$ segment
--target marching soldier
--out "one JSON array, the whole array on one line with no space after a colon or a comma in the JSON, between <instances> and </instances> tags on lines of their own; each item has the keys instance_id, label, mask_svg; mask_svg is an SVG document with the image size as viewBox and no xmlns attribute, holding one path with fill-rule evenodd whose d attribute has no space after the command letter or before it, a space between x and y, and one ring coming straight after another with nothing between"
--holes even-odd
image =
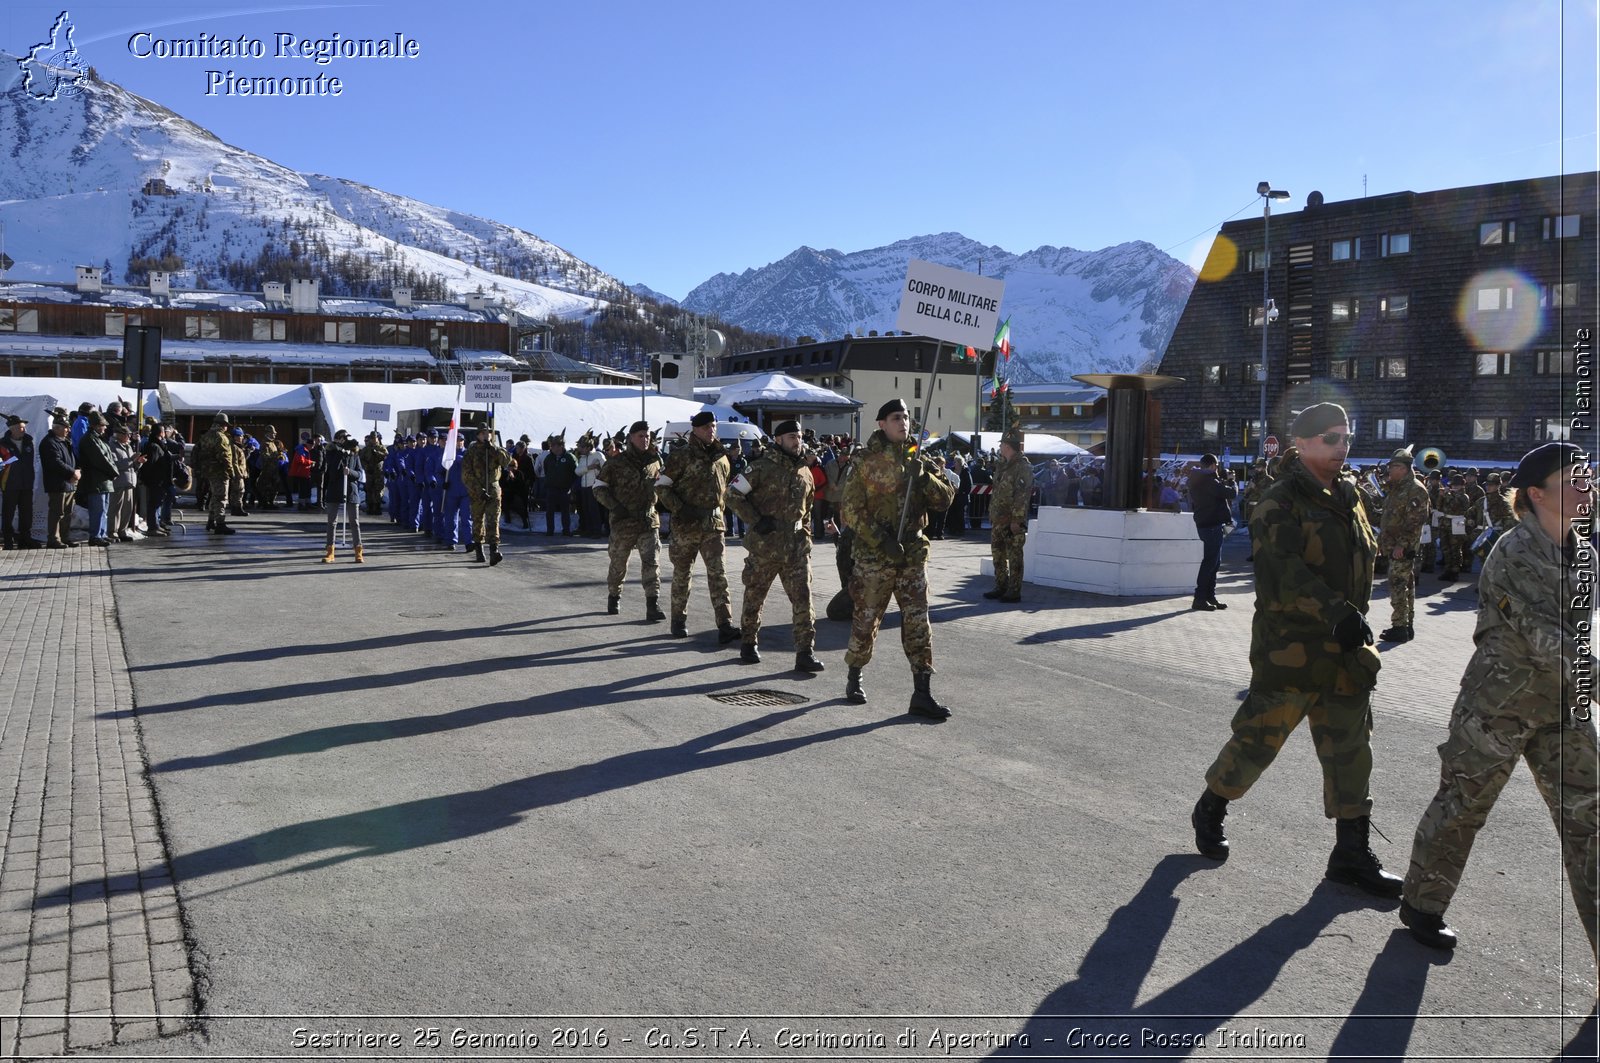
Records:
<instances>
[{"instance_id":1,"label":"marching soldier","mask_svg":"<svg viewBox=\"0 0 1600 1063\"><path fill-rule=\"evenodd\" d=\"M1470 511L1471 503L1465 491L1461 473L1453 473L1438 500L1438 508L1442 516L1440 527L1442 534L1442 583L1452 583L1464 568L1469 568L1469 548L1472 540Z\"/></svg>"},{"instance_id":2,"label":"marching soldier","mask_svg":"<svg viewBox=\"0 0 1600 1063\"><path fill-rule=\"evenodd\" d=\"M248 453L244 440L243 428L233 427L228 436L229 456L230 515L244 517L249 515L243 508L245 482L248 476Z\"/></svg>"},{"instance_id":3,"label":"marching soldier","mask_svg":"<svg viewBox=\"0 0 1600 1063\"><path fill-rule=\"evenodd\" d=\"M1502 534L1518 524L1513 509L1514 493L1508 486L1504 486L1501 473L1491 472L1487 478L1486 495L1485 500L1490 524ZM1509 475L1503 480L1510 480Z\"/></svg>"},{"instance_id":4,"label":"marching soldier","mask_svg":"<svg viewBox=\"0 0 1600 1063\"><path fill-rule=\"evenodd\" d=\"M1326 877L1383 898L1399 896L1400 878L1386 872L1370 848L1371 696L1381 663L1365 615L1370 600L1376 544L1354 489L1338 475L1351 443L1347 414L1338 404L1320 403L1302 410L1290 428L1294 445L1281 456L1280 477L1266 492L1252 517L1252 553L1256 576L1256 602L1250 651L1251 677L1248 694L1232 720L1232 734L1206 773L1206 787L1191 815L1197 849L1208 858L1226 861L1230 849L1222 827L1228 801L1243 798L1272 762L1288 736L1303 719L1308 720L1323 773L1325 814L1336 821L1336 843L1326 867Z\"/></svg>"},{"instance_id":5,"label":"marching soldier","mask_svg":"<svg viewBox=\"0 0 1600 1063\"><path fill-rule=\"evenodd\" d=\"M1594 586L1594 554L1584 541L1594 487L1587 458L1571 443L1547 443L1525 454L1511 480L1519 523L1500 537L1482 569L1474 653L1468 664L1451 715L1449 735L1440 747L1441 775L1438 792L1418 824L1399 915L1417 941L1434 948L1453 949L1458 937L1443 917L1459 885L1473 841L1519 760L1526 760L1557 824L1570 889L1580 922L1595 950L1599 907L1596 730L1589 703L1573 698L1572 674L1594 672L1587 593L1573 601L1573 588Z\"/></svg>"},{"instance_id":6,"label":"marching soldier","mask_svg":"<svg viewBox=\"0 0 1600 1063\"><path fill-rule=\"evenodd\" d=\"M929 547L923 532L930 512L942 512L952 503L955 492L936 464L911 451L910 419L906 404L898 398L885 403L878 412L876 431L872 434L846 482L842 508L844 521L853 533L850 593L854 604L851 635L845 659L849 668L845 697L854 704L866 703L860 672L870 660L886 606L892 597L898 602L902 615L902 644L913 671L914 689L908 712L936 720L948 719L951 711L932 697L930 686L934 669L927 598L926 563Z\"/></svg>"},{"instance_id":7,"label":"marching soldier","mask_svg":"<svg viewBox=\"0 0 1600 1063\"><path fill-rule=\"evenodd\" d=\"M725 542L723 516L731 465L717 438L715 413L703 410L692 417L690 438L671 453L657 481L656 498L672 516L669 553L673 566L671 609L672 636L687 637L687 612L693 565L697 556L704 562L708 587L719 632L719 642L725 644L740 638L740 630L733 626L730 594L724 566Z\"/></svg>"},{"instance_id":8,"label":"marching soldier","mask_svg":"<svg viewBox=\"0 0 1600 1063\"><path fill-rule=\"evenodd\" d=\"M1268 471L1268 464L1258 459L1254 464L1250 482L1243 491L1240 504L1241 518L1248 529L1254 508L1259 502L1262 495L1270 484L1273 478Z\"/></svg>"},{"instance_id":9,"label":"marching soldier","mask_svg":"<svg viewBox=\"0 0 1600 1063\"><path fill-rule=\"evenodd\" d=\"M815 657L815 626L811 589L811 530L809 518L815 487L798 420L781 421L774 429L775 448L768 449L731 483L728 495L729 505L749 527L746 537L747 556L743 572L742 662L760 663L758 639L764 603L774 578L780 580L792 606L795 671L809 673L824 671L825 665Z\"/></svg>"},{"instance_id":10,"label":"marching soldier","mask_svg":"<svg viewBox=\"0 0 1600 1063\"><path fill-rule=\"evenodd\" d=\"M1420 572L1430 574L1435 573L1437 563L1440 558L1443 522L1443 515L1440 511L1439 506L1443 481L1441 471L1433 468L1427 475L1425 485L1429 495L1430 505L1429 529L1427 541L1422 544Z\"/></svg>"},{"instance_id":11,"label":"marching soldier","mask_svg":"<svg viewBox=\"0 0 1600 1063\"><path fill-rule=\"evenodd\" d=\"M365 444L360 452L360 459L364 468L365 480L365 499L367 514L376 515L382 512L385 481L384 473L389 449L383 445L380 434L375 431L367 435Z\"/></svg>"},{"instance_id":12,"label":"marching soldier","mask_svg":"<svg viewBox=\"0 0 1600 1063\"><path fill-rule=\"evenodd\" d=\"M258 482L258 500L263 509L277 509L276 496L282 488L282 468L288 459L283 446L278 439L275 427L270 425L265 428L260 457L260 474Z\"/></svg>"},{"instance_id":13,"label":"marching soldier","mask_svg":"<svg viewBox=\"0 0 1600 1063\"><path fill-rule=\"evenodd\" d=\"M215 533L233 534L235 530L227 526L229 493L232 471L232 446L228 438L229 419L226 413L218 412L211 427L194 449L193 458L196 475L206 484L209 495L207 530Z\"/></svg>"},{"instance_id":14,"label":"marching soldier","mask_svg":"<svg viewBox=\"0 0 1600 1063\"><path fill-rule=\"evenodd\" d=\"M1000 445L1001 462L994 472L990 502L991 526L991 551L996 585L982 596L1008 603L1019 602L1023 575L1023 556L1033 478L1032 469L1024 454L1024 434L1014 429L1003 435Z\"/></svg>"},{"instance_id":15,"label":"marching soldier","mask_svg":"<svg viewBox=\"0 0 1600 1063\"><path fill-rule=\"evenodd\" d=\"M1388 579L1391 607L1391 627L1380 634L1381 642L1405 643L1415 637L1413 627L1417 555L1420 548L1420 535L1431 511L1427 491L1414 475L1412 451L1410 447L1395 451L1388 465L1388 490L1384 500L1378 544L1379 553L1388 558Z\"/></svg>"},{"instance_id":16,"label":"marching soldier","mask_svg":"<svg viewBox=\"0 0 1600 1063\"><path fill-rule=\"evenodd\" d=\"M504 558L498 547L501 504L500 474L509 466L510 456L499 446L491 423L486 422L467 451L463 460L462 479L469 501L475 550L474 561L485 561L484 544L488 541L490 566L498 565Z\"/></svg>"},{"instance_id":17,"label":"marching soldier","mask_svg":"<svg viewBox=\"0 0 1600 1063\"><path fill-rule=\"evenodd\" d=\"M637 550L641 563L641 579L646 595L646 620L655 624L667 617L659 608L659 518L656 508L655 484L662 468L659 452L653 444L649 424L641 419L630 427L626 443L618 453L607 461L598 473L593 493L596 501L610 512L609 567L607 577L607 611L611 616L619 613L621 589L631 554Z\"/></svg>"}]
</instances>

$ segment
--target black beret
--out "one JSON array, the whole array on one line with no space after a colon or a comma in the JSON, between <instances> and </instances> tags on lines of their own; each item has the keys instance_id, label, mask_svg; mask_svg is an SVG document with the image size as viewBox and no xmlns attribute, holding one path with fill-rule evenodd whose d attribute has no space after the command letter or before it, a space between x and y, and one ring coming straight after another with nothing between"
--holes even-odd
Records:
<instances>
[{"instance_id":1,"label":"black beret","mask_svg":"<svg viewBox=\"0 0 1600 1063\"><path fill-rule=\"evenodd\" d=\"M628 431L628 436L641 431L650 432L650 427L647 421L643 420L639 420L632 424Z\"/></svg>"},{"instance_id":2,"label":"black beret","mask_svg":"<svg viewBox=\"0 0 1600 1063\"><path fill-rule=\"evenodd\" d=\"M1320 403L1303 409L1291 424L1290 433L1292 437L1303 439L1319 435L1335 426L1348 423L1347 412L1336 403Z\"/></svg>"},{"instance_id":3,"label":"black beret","mask_svg":"<svg viewBox=\"0 0 1600 1063\"><path fill-rule=\"evenodd\" d=\"M691 426L698 427L716 423L716 415L711 411L707 410L703 410L692 417L690 421ZM637 430L637 424L634 429Z\"/></svg>"},{"instance_id":4,"label":"black beret","mask_svg":"<svg viewBox=\"0 0 1600 1063\"><path fill-rule=\"evenodd\" d=\"M1202 454L1199 460L1199 464L1203 467L1208 467L1216 465L1218 461L1217 456L1208 452Z\"/></svg>"},{"instance_id":5,"label":"black beret","mask_svg":"<svg viewBox=\"0 0 1600 1063\"><path fill-rule=\"evenodd\" d=\"M801 430L798 420L792 419L777 423L773 431L774 437L792 433L799 433Z\"/></svg>"},{"instance_id":6,"label":"black beret","mask_svg":"<svg viewBox=\"0 0 1600 1063\"><path fill-rule=\"evenodd\" d=\"M1537 447L1523 456L1509 482L1509 486L1520 489L1541 485L1555 470L1575 464L1583 452L1574 444L1563 442L1551 442Z\"/></svg>"},{"instance_id":7,"label":"black beret","mask_svg":"<svg viewBox=\"0 0 1600 1063\"><path fill-rule=\"evenodd\" d=\"M909 413L908 408L902 399L896 398L882 405L878 411L876 419L880 421L887 419L890 415L896 412L902 412Z\"/></svg>"}]
</instances>

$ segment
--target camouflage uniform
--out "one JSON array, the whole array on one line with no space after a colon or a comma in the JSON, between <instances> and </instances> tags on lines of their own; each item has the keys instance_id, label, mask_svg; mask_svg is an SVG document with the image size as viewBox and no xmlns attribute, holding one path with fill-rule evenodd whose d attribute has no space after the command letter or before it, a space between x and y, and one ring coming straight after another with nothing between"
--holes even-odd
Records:
<instances>
[{"instance_id":1,"label":"camouflage uniform","mask_svg":"<svg viewBox=\"0 0 1600 1063\"><path fill-rule=\"evenodd\" d=\"M257 489L258 499L261 504L269 508L275 508L275 498L282 489L282 480L280 464L284 456L284 449L273 430L269 429L260 451L260 472Z\"/></svg>"},{"instance_id":2,"label":"camouflage uniform","mask_svg":"<svg viewBox=\"0 0 1600 1063\"><path fill-rule=\"evenodd\" d=\"M230 434L228 438L229 448L229 495L231 511L237 514L242 513L245 483L248 476L248 452L241 436L235 437Z\"/></svg>"},{"instance_id":3,"label":"camouflage uniform","mask_svg":"<svg viewBox=\"0 0 1600 1063\"><path fill-rule=\"evenodd\" d=\"M715 438L707 443L692 435L672 452L657 483L656 498L672 516L669 556L673 565L671 612L675 619L686 616L695 557L703 559L714 614L719 627L732 624L731 598L724 563L725 540L722 511L725 504L730 471L730 460Z\"/></svg>"},{"instance_id":4,"label":"camouflage uniform","mask_svg":"<svg viewBox=\"0 0 1600 1063\"><path fill-rule=\"evenodd\" d=\"M1252 476L1250 483L1246 486L1241 496L1240 507L1241 518L1248 528L1254 510L1268 486L1273 482L1273 477L1266 471L1266 467L1262 464Z\"/></svg>"},{"instance_id":5,"label":"camouflage uniform","mask_svg":"<svg viewBox=\"0 0 1600 1063\"><path fill-rule=\"evenodd\" d=\"M385 461L389 451L379 440L370 440L358 453L365 472L366 507L368 514L378 514L382 512Z\"/></svg>"},{"instance_id":6,"label":"camouflage uniform","mask_svg":"<svg viewBox=\"0 0 1600 1063\"><path fill-rule=\"evenodd\" d=\"M1569 532L1565 551L1549 538L1532 512L1498 539L1480 575L1476 649L1463 676L1446 741L1440 746L1441 786L1418 826L1402 897L1419 912L1443 914L1456 891L1474 839L1519 760L1525 758L1559 831L1571 895L1593 948L1596 941L1600 819L1597 815L1596 728L1588 707L1574 708L1569 677L1583 655L1591 674L1596 664L1590 652L1588 589L1593 587L1593 554ZM1581 608L1568 608L1580 586Z\"/></svg>"},{"instance_id":7,"label":"camouflage uniform","mask_svg":"<svg viewBox=\"0 0 1600 1063\"><path fill-rule=\"evenodd\" d=\"M196 446L193 453L194 472L203 480L209 493L209 515L208 526L223 523L228 512L229 488L232 471L232 443L228 440L228 424L224 421L213 425Z\"/></svg>"},{"instance_id":8,"label":"camouflage uniform","mask_svg":"<svg viewBox=\"0 0 1600 1063\"><path fill-rule=\"evenodd\" d=\"M911 453L909 444L894 444L881 429L873 433L846 481L842 503L842 517L853 533L850 591L854 604L851 635L845 659L850 668L863 668L870 660L885 608L892 596L902 611L902 645L915 673L932 673L933 664L925 569L929 546L923 533L929 511L942 512L952 503L955 493L936 464ZM915 480L903 538L898 529L909 480Z\"/></svg>"},{"instance_id":9,"label":"camouflage uniform","mask_svg":"<svg viewBox=\"0 0 1600 1063\"><path fill-rule=\"evenodd\" d=\"M1438 502L1438 509L1443 515L1439 525L1444 575L1448 578L1470 569L1469 549L1473 538L1470 498L1463 489L1453 486L1441 492ZM1455 516L1465 519L1466 531L1458 534L1452 530Z\"/></svg>"},{"instance_id":10,"label":"camouflage uniform","mask_svg":"<svg viewBox=\"0 0 1600 1063\"><path fill-rule=\"evenodd\" d=\"M1393 627L1409 627L1413 624L1417 560L1421 530L1429 517L1430 506L1426 488L1411 475L1408 467L1408 475L1400 484L1389 483L1383 506L1378 546L1380 555L1388 559L1388 583ZM1393 558L1395 548L1405 551L1402 558Z\"/></svg>"},{"instance_id":11,"label":"camouflage uniform","mask_svg":"<svg viewBox=\"0 0 1600 1063\"><path fill-rule=\"evenodd\" d=\"M1341 478L1327 489L1302 465L1294 448L1285 451L1278 477L1263 494L1251 520L1252 554L1256 575L1256 599L1250 654L1252 672L1249 693L1232 720L1233 734L1206 774L1208 786L1216 795L1230 800L1242 797L1266 769L1302 718L1308 719L1324 779L1324 807L1328 818L1351 819L1370 814L1371 726L1370 698L1381 662L1370 644L1345 652L1332 631L1353 609L1365 615L1370 599L1376 544L1353 487Z\"/></svg>"},{"instance_id":12,"label":"camouflage uniform","mask_svg":"<svg viewBox=\"0 0 1600 1063\"><path fill-rule=\"evenodd\" d=\"M641 577L647 598L653 600L659 596L658 537L659 517L656 511L655 482L662 468L659 453L653 446L643 452L626 442L622 450L601 468L594 490L594 498L610 512L609 566L607 578L608 595L619 596L630 556L637 549L641 560Z\"/></svg>"},{"instance_id":13,"label":"camouflage uniform","mask_svg":"<svg viewBox=\"0 0 1600 1063\"><path fill-rule=\"evenodd\" d=\"M462 483L466 490L471 514L473 543L494 545L498 543L501 508L500 474L509 466L510 458L507 452L496 444L486 440L486 433L480 432L463 457Z\"/></svg>"},{"instance_id":14,"label":"camouflage uniform","mask_svg":"<svg viewBox=\"0 0 1600 1063\"><path fill-rule=\"evenodd\" d=\"M812 594L810 513L815 487L806 452L794 456L775 446L761 455L734 481L728 495L729 505L748 527L746 538L747 556L743 572L742 640L747 644L757 642L764 603L774 579L780 580L792 606L794 646L798 654L814 651L815 627ZM769 517L776 526L771 532L761 532L756 526Z\"/></svg>"},{"instance_id":15,"label":"camouflage uniform","mask_svg":"<svg viewBox=\"0 0 1600 1063\"><path fill-rule=\"evenodd\" d=\"M1010 460L1001 462L995 470L990 503L991 523L991 551L995 574L995 587L1005 598L1020 595L1023 578L1023 558L1033 477L1032 469L1024 454L1019 451ZM1009 526L1014 523L1024 528L1019 532L1012 532Z\"/></svg>"},{"instance_id":16,"label":"camouflage uniform","mask_svg":"<svg viewBox=\"0 0 1600 1063\"><path fill-rule=\"evenodd\" d=\"M1424 482L1430 499L1429 538L1427 542L1421 544L1419 563L1422 571L1431 573L1435 571L1437 563L1440 558L1440 546L1443 533L1442 524L1443 517L1439 510L1440 497L1442 493L1440 482L1431 479Z\"/></svg>"},{"instance_id":17,"label":"camouflage uniform","mask_svg":"<svg viewBox=\"0 0 1600 1063\"><path fill-rule=\"evenodd\" d=\"M1512 501L1514 493L1509 489L1504 489L1492 484L1486 493L1486 504L1491 525L1503 533L1516 526L1518 521L1514 513Z\"/></svg>"}]
</instances>

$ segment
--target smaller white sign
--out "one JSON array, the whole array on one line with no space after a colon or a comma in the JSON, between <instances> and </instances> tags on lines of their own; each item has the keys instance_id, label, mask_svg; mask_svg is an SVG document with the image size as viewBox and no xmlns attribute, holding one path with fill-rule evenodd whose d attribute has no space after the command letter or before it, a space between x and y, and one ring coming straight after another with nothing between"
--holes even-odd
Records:
<instances>
[{"instance_id":1,"label":"smaller white sign","mask_svg":"<svg viewBox=\"0 0 1600 1063\"><path fill-rule=\"evenodd\" d=\"M363 404L362 420L385 421L390 420L391 412L391 404L367 402Z\"/></svg>"},{"instance_id":2,"label":"smaller white sign","mask_svg":"<svg viewBox=\"0 0 1600 1063\"><path fill-rule=\"evenodd\" d=\"M993 345L999 322L999 309L1004 290L1004 281L914 259L908 265L895 326L897 330L928 336L987 352Z\"/></svg>"},{"instance_id":3,"label":"smaller white sign","mask_svg":"<svg viewBox=\"0 0 1600 1063\"><path fill-rule=\"evenodd\" d=\"M474 403L492 403L503 404L512 402L512 374L508 372L469 370L465 372L465 400Z\"/></svg>"}]
</instances>

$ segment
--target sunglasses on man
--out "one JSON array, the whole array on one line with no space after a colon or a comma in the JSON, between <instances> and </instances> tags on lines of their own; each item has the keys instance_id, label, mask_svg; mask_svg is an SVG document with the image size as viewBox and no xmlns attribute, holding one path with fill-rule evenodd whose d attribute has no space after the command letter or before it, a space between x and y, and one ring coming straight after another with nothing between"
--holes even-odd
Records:
<instances>
[{"instance_id":1,"label":"sunglasses on man","mask_svg":"<svg viewBox=\"0 0 1600 1063\"><path fill-rule=\"evenodd\" d=\"M1328 432L1320 435L1319 437L1324 444L1330 446L1338 446L1342 443L1348 444L1353 442L1353 433L1348 433Z\"/></svg>"}]
</instances>

